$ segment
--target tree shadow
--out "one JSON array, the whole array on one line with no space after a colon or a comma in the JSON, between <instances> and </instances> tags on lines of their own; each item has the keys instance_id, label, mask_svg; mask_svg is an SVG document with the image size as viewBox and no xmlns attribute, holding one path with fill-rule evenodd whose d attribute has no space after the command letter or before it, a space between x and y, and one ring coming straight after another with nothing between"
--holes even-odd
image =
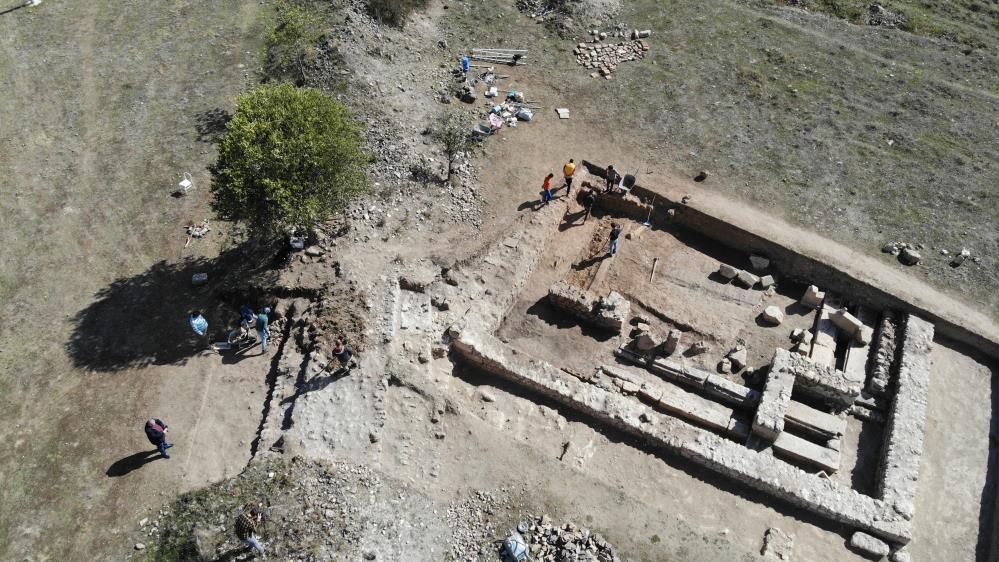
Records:
<instances>
[{"instance_id":1,"label":"tree shadow","mask_svg":"<svg viewBox=\"0 0 999 562\"><path fill-rule=\"evenodd\" d=\"M219 142L226 132L228 122L231 120L232 116L228 111L222 108L213 108L200 113L196 116L196 123L195 127L198 134L197 140L201 142L211 143L215 143Z\"/></svg>"},{"instance_id":2,"label":"tree shadow","mask_svg":"<svg viewBox=\"0 0 999 562\"><path fill-rule=\"evenodd\" d=\"M162 458L157 449L152 449L154 450L138 452L118 460L111 465L106 471L106 475L111 478L124 476L155 460Z\"/></svg>"},{"instance_id":3,"label":"tree shadow","mask_svg":"<svg viewBox=\"0 0 999 562\"><path fill-rule=\"evenodd\" d=\"M74 366L94 371L111 372L151 365L181 364L204 349L204 341L199 342L188 323L189 311L199 309L209 321L209 334L212 342L225 338L228 324L236 322L238 302L226 302L226 296L238 295L241 291L254 292L251 286L264 287L276 281L277 273L267 269L273 247L244 244L224 252L216 258L194 258L175 263L160 261L138 275L119 279L96 293L94 301L71 318L74 329L65 347ZM197 273L208 273L208 282L200 286L192 286L192 276Z\"/></svg>"}]
</instances>

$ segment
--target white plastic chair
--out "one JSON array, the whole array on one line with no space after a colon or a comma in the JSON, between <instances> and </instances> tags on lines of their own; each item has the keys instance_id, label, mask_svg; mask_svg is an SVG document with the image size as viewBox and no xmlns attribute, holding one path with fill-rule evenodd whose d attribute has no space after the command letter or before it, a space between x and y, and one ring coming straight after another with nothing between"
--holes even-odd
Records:
<instances>
[{"instance_id":1,"label":"white plastic chair","mask_svg":"<svg viewBox=\"0 0 999 562\"><path fill-rule=\"evenodd\" d=\"M182 193L187 193L191 189L195 187L191 174L185 172L183 175L185 177L178 184Z\"/></svg>"}]
</instances>

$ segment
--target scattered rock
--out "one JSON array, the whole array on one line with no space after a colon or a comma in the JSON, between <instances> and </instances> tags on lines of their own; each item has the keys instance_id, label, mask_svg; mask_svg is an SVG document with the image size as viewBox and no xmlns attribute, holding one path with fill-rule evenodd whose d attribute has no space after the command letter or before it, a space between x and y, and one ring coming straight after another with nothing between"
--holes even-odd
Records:
<instances>
[{"instance_id":1,"label":"scattered rock","mask_svg":"<svg viewBox=\"0 0 999 562\"><path fill-rule=\"evenodd\" d=\"M688 355L699 355L707 352L710 348L706 342L702 341L698 341L691 345L688 349Z\"/></svg>"},{"instance_id":2,"label":"scattered rock","mask_svg":"<svg viewBox=\"0 0 999 562\"><path fill-rule=\"evenodd\" d=\"M775 283L775 279L774 279L773 275L767 275L760 278L760 287L763 289L769 289L773 287Z\"/></svg>"},{"instance_id":3,"label":"scattered rock","mask_svg":"<svg viewBox=\"0 0 999 562\"><path fill-rule=\"evenodd\" d=\"M730 361L734 371L742 370L746 365L748 358L748 352L744 345L738 345L728 353L727 358Z\"/></svg>"},{"instance_id":4,"label":"scattered rock","mask_svg":"<svg viewBox=\"0 0 999 562\"><path fill-rule=\"evenodd\" d=\"M682 333L680 330L674 329L669 332L666 340L663 345L663 350L666 355L672 355L677 349L681 341Z\"/></svg>"},{"instance_id":5,"label":"scattered rock","mask_svg":"<svg viewBox=\"0 0 999 562\"><path fill-rule=\"evenodd\" d=\"M311 257L317 257L322 256L326 253L318 246L314 245L310 246L304 250L305 254Z\"/></svg>"},{"instance_id":6,"label":"scattered rock","mask_svg":"<svg viewBox=\"0 0 999 562\"><path fill-rule=\"evenodd\" d=\"M889 545L883 541L865 533L857 531L853 534L849 543L851 547L871 556L879 557L887 556L890 551Z\"/></svg>"},{"instance_id":7,"label":"scattered rock","mask_svg":"<svg viewBox=\"0 0 999 562\"><path fill-rule=\"evenodd\" d=\"M765 533L763 540L763 545L761 552L764 558L782 560L790 560L793 552L794 538L776 527L770 527Z\"/></svg>"},{"instance_id":8,"label":"scattered rock","mask_svg":"<svg viewBox=\"0 0 999 562\"><path fill-rule=\"evenodd\" d=\"M893 562L911 562L911 556L907 550L903 549L899 549L890 555L890 560Z\"/></svg>"},{"instance_id":9,"label":"scattered rock","mask_svg":"<svg viewBox=\"0 0 999 562\"><path fill-rule=\"evenodd\" d=\"M732 370L732 363L730 359L726 357L722 359L719 363L717 367L718 372L722 374L729 374Z\"/></svg>"},{"instance_id":10,"label":"scattered rock","mask_svg":"<svg viewBox=\"0 0 999 562\"><path fill-rule=\"evenodd\" d=\"M825 298L825 292L821 291L814 285L810 285L806 290L800 301L801 304L810 308L819 308L822 304Z\"/></svg>"},{"instance_id":11,"label":"scattered rock","mask_svg":"<svg viewBox=\"0 0 999 562\"><path fill-rule=\"evenodd\" d=\"M921 261L921 254L915 250L910 248L906 248L901 251L898 257L903 264L911 266L916 265Z\"/></svg>"},{"instance_id":12,"label":"scattered rock","mask_svg":"<svg viewBox=\"0 0 999 562\"><path fill-rule=\"evenodd\" d=\"M702 182L706 180L708 176L708 172L702 170L692 179L696 182Z\"/></svg>"},{"instance_id":13,"label":"scattered rock","mask_svg":"<svg viewBox=\"0 0 999 562\"><path fill-rule=\"evenodd\" d=\"M756 255L751 255L749 258L752 266L754 270L758 271L762 271L767 269L770 265L770 260L762 256Z\"/></svg>"},{"instance_id":14,"label":"scattered rock","mask_svg":"<svg viewBox=\"0 0 999 562\"><path fill-rule=\"evenodd\" d=\"M141 551L145 549L146 548L145 544L141 543L137 543L134 545L134 549L138 551Z\"/></svg>"},{"instance_id":15,"label":"scattered rock","mask_svg":"<svg viewBox=\"0 0 999 562\"><path fill-rule=\"evenodd\" d=\"M661 342L652 332L643 332L633 340L634 347L638 350L644 352L648 352L659 346Z\"/></svg>"},{"instance_id":16,"label":"scattered rock","mask_svg":"<svg viewBox=\"0 0 999 562\"><path fill-rule=\"evenodd\" d=\"M718 272L723 278L728 279L732 279L739 275L740 270L734 267L727 264L722 263L719 267Z\"/></svg>"},{"instance_id":17,"label":"scattered rock","mask_svg":"<svg viewBox=\"0 0 999 562\"><path fill-rule=\"evenodd\" d=\"M745 270L739 272L736 278L742 284L747 288L753 288L760 280L760 278L753 274Z\"/></svg>"},{"instance_id":18,"label":"scattered rock","mask_svg":"<svg viewBox=\"0 0 999 562\"><path fill-rule=\"evenodd\" d=\"M765 308L761 315L761 319L765 322L774 326L778 326L784 321L784 313L778 306L772 305Z\"/></svg>"},{"instance_id":19,"label":"scattered rock","mask_svg":"<svg viewBox=\"0 0 999 562\"><path fill-rule=\"evenodd\" d=\"M963 248L960 253L956 254L949 264L953 267L957 267L961 265L967 258L971 256L970 252L967 248Z\"/></svg>"},{"instance_id":20,"label":"scattered rock","mask_svg":"<svg viewBox=\"0 0 999 562\"><path fill-rule=\"evenodd\" d=\"M495 396L490 393L482 390L481 395L481 400L485 402L490 403L495 402Z\"/></svg>"},{"instance_id":21,"label":"scattered rock","mask_svg":"<svg viewBox=\"0 0 999 562\"><path fill-rule=\"evenodd\" d=\"M891 28L896 28L906 23L907 19L903 14L897 13L889 10L880 4L875 3L870 5L867 20L867 25L872 26L877 26Z\"/></svg>"}]
</instances>

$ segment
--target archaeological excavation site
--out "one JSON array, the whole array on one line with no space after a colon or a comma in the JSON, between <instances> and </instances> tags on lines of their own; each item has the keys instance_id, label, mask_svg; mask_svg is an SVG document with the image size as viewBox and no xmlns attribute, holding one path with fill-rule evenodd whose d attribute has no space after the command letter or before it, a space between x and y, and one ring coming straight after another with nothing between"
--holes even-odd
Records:
<instances>
[{"instance_id":1,"label":"archaeological excavation site","mask_svg":"<svg viewBox=\"0 0 999 562\"><path fill-rule=\"evenodd\" d=\"M995 511L983 492L993 477L990 450L992 410L990 382L970 373L975 360L987 364L998 350L954 309L933 309L807 252L709 214L689 198L637 183L625 194L604 192L603 165L584 162L587 171L572 198L594 202L591 209L564 198L519 217L505 238L486 244L474 257L443 267L428 261L403 266L384 278L373 310L380 318L359 371L373 375L341 380L355 392L324 393L325 355L284 350L259 447L316 458L374 446L414 480L430 478L444 488L469 483L523 482L527 500L604 512L603 528L646 541L636 526L671 517L697 528L717 528L722 537L767 560L944 560L951 551L960 559L991 548L991 538L976 531ZM308 302L290 310L289 344L316 336L307 332ZM422 442L412 414L426 408L431 430ZM616 254L608 252L609 231L616 226L622 229ZM452 547L455 560L468 552ZM594 488L580 500L577 489Z\"/></svg>"}]
</instances>

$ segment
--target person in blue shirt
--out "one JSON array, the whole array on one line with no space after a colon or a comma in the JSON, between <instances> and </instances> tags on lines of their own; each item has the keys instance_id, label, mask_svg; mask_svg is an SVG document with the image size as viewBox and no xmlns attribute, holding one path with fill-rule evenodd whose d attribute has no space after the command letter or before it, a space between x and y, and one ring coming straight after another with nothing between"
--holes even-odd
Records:
<instances>
[{"instance_id":1,"label":"person in blue shirt","mask_svg":"<svg viewBox=\"0 0 999 562\"><path fill-rule=\"evenodd\" d=\"M199 340L203 341L207 347L211 347L210 342L210 337L208 334L208 322L199 310L194 310L189 317L189 322L192 329L199 338Z\"/></svg>"},{"instance_id":2,"label":"person in blue shirt","mask_svg":"<svg viewBox=\"0 0 999 562\"><path fill-rule=\"evenodd\" d=\"M251 327L255 326L256 318L256 313L248 305L244 305L239 309L240 321L240 334L241 338L246 338L250 333Z\"/></svg>"},{"instance_id":3,"label":"person in blue shirt","mask_svg":"<svg viewBox=\"0 0 999 562\"><path fill-rule=\"evenodd\" d=\"M267 342L269 334L268 330L269 322L269 316L271 309L267 306L256 318L256 326L255 326L262 343L262 352L266 353L267 349Z\"/></svg>"}]
</instances>

